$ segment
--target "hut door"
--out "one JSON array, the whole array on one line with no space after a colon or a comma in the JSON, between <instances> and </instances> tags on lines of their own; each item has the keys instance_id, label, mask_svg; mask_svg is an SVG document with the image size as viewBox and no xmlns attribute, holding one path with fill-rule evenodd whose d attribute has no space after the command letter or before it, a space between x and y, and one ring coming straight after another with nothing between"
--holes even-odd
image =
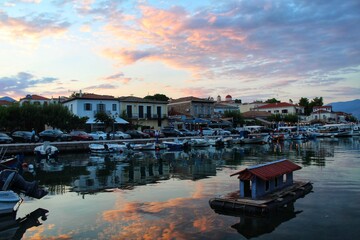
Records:
<instances>
[{"instance_id":1,"label":"hut door","mask_svg":"<svg viewBox=\"0 0 360 240\"><path fill-rule=\"evenodd\" d=\"M244 196L247 197L251 197L251 181L249 180L245 180L244 183Z\"/></svg>"}]
</instances>

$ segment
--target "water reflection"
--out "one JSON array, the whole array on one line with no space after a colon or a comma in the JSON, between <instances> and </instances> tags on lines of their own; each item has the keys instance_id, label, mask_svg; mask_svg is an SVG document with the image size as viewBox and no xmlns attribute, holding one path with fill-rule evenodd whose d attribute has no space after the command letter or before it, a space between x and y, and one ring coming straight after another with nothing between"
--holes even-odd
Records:
<instances>
[{"instance_id":1,"label":"water reflection","mask_svg":"<svg viewBox=\"0 0 360 240\"><path fill-rule=\"evenodd\" d=\"M22 239L23 236L28 229L42 225L42 223L39 219L40 217L42 221L48 220L47 219L47 215L49 211L45 209L41 208L38 208L24 217L16 219L16 213L5 215L1 215L0 218L0 233L1 239Z\"/></svg>"},{"instance_id":2,"label":"water reflection","mask_svg":"<svg viewBox=\"0 0 360 240\"><path fill-rule=\"evenodd\" d=\"M287 142L277 145L270 144L260 145L234 145L223 148L212 147L175 152L165 151L136 152L127 155L60 154L58 161L64 165L63 171L53 172L40 167L36 171L36 178L50 189L50 196L42 202L42 206L48 208L56 218L47 220L45 229L41 236L45 238L53 236L66 235L74 239L116 239L223 239L269 237L270 233L273 239L283 239L295 229L301 229L305 226L316 224L323 227L318 232L331 231L328 226L354 226L352 219L360 215L351 208L358 209L359 177L357 155L359 151L359 137L351 139L323 139L305 142ZM238 181L228 176L243 167L285 158L304 166L298 173L298 177L313 181L316 192L298 201L292 206L266 218L260 219L243 216L226 216L214 213L208 206L208 200L212 197L233 191L238 188ZM299 239L307 239L310 233L298 231ZM19 209L26 212L31 203L27 202ZM334 174L342 173L342 178L334 178ZM78 201L82 195L87 201ZM302 213L293 208L305 210ZM30 236L29 230L25 235Z\"/></svg>"},{"instance_id":3,"label":"water reflection","mask_svg":"<svg viewBox=\"0 0 360 240\"><path fill-rule=\"evenodd\" d=\"M216 171L230 166L243 165L247 166L283 158L290 159L305 166L314 165L324 167L327 161L333 157L335 149L339 144L359 146L359 139L324 139L313 141L291 141L278 144L252 145L235 145L223 148L207 147L209 148L192 149L188 151L156 151L134 152L130 154L118 154L102 155L80 154L60 156L58 161L54 162L47 161L37 164L36 177L43 184L47 185L53 194L60 194L66 192L66 186L71 186L72 191L87 194L115 188L124 188L128 189L136 185L143 185L172 178L198 180L216 175Z\"/></svg>"},{"instance_id":4,"label":"water reflection","mask_svg":"<svg viewBox=\"0 0 360 240\"><path fill-rule=\"evenodd\" d=\"M253 217L244 215L244 214L237 216L240 217L239 222L231 226L232 228L236 229L238 233L242 235L248 239L255 238L265 234L268 234L274 231L277 227L283 223L292 219L303 211L295 211L294 203L286 205L288 206L280 209L275 213L266 217L260 218Z\"/></svg>"}]
</instances>

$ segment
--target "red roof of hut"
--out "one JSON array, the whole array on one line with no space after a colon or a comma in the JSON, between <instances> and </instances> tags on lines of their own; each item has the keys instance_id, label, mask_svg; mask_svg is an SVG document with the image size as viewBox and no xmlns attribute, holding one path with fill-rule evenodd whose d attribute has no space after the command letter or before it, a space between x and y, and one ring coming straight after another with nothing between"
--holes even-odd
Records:
<instances>
[{"instance_id":1,"label":"red roof of hut","mask_svg":"<svg viewBox=\"0 0 360 240\"><path fill-rule=\"evenodd\" d=\"M295 171L300 169L302 168L298 165L286 159L282 159L284 160L280 160L264 164L262 164L250 167L242 170L230 175L230 176L239 175L237 179L244 180L251 180L253 176L259 177L260 178L266 181L278 176Z\"/></svg>"}]
</instances>

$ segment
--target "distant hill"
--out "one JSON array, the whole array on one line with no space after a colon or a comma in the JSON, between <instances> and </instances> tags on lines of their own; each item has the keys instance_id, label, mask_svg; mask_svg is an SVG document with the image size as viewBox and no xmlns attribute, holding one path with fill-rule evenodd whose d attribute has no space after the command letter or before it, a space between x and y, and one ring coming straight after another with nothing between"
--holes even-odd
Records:
<instances>
[{"instance_id":1,"label":"distant hill","mask_svg":"<svg viewBox=\"0 0 360 240\"><path fill-rule=\"evenodd\" d=\"M9 102L13 102L17 101L9 97L5 96L6 97L1 97L0 100L4 100Z\"/></svg>"},{"instance_id":2,"label":"distant hill","mask_svg":"<svg viewBox=\"0 0 360 240\"><path fill-rule=\"evenodd\" d=\"M359 120L360 120L360 99L358 99L354 100L345 102L335 102L327 104L325 105L331 105L334 112L339 111L347 113L350 113Z\"/></svg>"}]
</instances>

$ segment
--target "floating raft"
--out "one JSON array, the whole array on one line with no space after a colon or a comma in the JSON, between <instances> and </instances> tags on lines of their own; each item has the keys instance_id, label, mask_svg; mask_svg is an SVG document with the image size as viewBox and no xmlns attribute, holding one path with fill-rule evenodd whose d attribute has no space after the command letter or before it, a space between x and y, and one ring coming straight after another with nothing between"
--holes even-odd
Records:
<instances>
[{"instance_id":1,"label":"floating raft","mask_svg":"<svg viewBox=\"0 0 360 240\"><path fill-rule=\"evenodd\" d=\"M272 193L258 199L253 199L245 197L243 198L239 196L239 191L233 192L220 197L213 198L209 200L210 207L215 210L215 212L225 213L228 212L233 214L236 213L242 213L255 216L262 215L266 215L271 212L276 211L278 208L283 207L290 203L295 201L299 198L303 197L311 191L313 187L311 182L294 182L292 185L283 189Z\"/></svg>"}]
</instances>

